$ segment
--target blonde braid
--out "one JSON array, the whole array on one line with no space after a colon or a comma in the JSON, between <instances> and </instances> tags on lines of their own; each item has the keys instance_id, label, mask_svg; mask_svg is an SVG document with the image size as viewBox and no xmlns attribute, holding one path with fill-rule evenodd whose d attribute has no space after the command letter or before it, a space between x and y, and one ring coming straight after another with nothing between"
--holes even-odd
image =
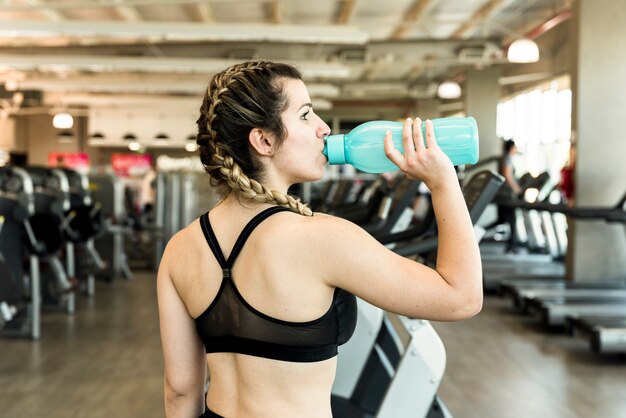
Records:
<instances>
[{"instance_id":1,"label":"blonde braid","mask_svg":"<svg viewBox=\"0 0 626 418\"><path fill-rule=\"evenodd\" d=\"M243 77L246 72L252 72L265 69L265 63L249 63L239 66L234 66L213 79L213 93L211 99L211 105L208 110L207 125L210 135L209 146L214 149L211 168L215 169L219 168L219 173L230 189L236 191L244 198L263 203L274 203L280 206L284 206L295 212L305 216L313 216L312 210L296 198L268 188L255 180L249 178L219 142L217 133L213 128L213 123L217 118L215 111L217 105L221 103L221 96L228 91L231 84L236 81L247 82Z\"/></svg>"}]
</instances>

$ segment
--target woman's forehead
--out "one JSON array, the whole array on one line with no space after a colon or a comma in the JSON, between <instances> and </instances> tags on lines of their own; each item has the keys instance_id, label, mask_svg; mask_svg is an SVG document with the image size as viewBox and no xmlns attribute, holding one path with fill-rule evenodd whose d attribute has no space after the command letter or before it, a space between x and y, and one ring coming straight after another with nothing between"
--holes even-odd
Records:
<instances>
[{"instance_id":1,"label":"woman's forehead","mask_svg":"<svg viewBox=\"0 0 626 418\"><path fill-rule=\"evenodd\" d=\"M299 108L302 104L310 102L310 99L307 88L302 80L294 79L288 79L284 81L284 90L286 94L289 99L289 108Z\"/></svg>"}]
</instances>

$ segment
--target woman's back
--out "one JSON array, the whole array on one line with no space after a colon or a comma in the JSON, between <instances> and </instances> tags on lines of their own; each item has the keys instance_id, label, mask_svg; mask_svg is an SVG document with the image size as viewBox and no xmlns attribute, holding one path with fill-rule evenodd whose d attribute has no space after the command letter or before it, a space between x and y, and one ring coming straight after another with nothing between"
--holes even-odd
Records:
<instances>
[{"instance_id":1,"label":"woman's back","mask_svg":"<svg viewBox=\"0 0 626 418\"><path fill-rule=\"evenodd\" d=\"M291 213L276 213L259 223L249 234L228 273L224 274L223 264L229 257L242 231L254 213L239 205L219 205L210 213L208 227L224 256L221 264L207 242L207 226L202 227L202 220L197 220L172 241L170 251L179 255L169 267L172 280L191 316L196 319L196 326L208 350L214 344L217 350L236 350L240 352L217 352L207 354L211 380L207 401L215 411L230 417L260 416L258 411L267 411L268 416L291 416L299 410L298 416L330 416L330 394L336 363L334 353L323 355L329 348L320 340L326 331L322 328L331 327L332 338L337 339L337 314L329 321L338 294L317 275L315 253L307 250L306 241L298 231L315 220ZM307 340L315 342L314 346L298 352L293 346L307 345ZM263 335L263 327L273 327L267 335ZM236 311L236 318L223 318ZM278 337L284 327L288 334ZM240 339L234 343L232 335Z\"/></svg>"}]
</instances>

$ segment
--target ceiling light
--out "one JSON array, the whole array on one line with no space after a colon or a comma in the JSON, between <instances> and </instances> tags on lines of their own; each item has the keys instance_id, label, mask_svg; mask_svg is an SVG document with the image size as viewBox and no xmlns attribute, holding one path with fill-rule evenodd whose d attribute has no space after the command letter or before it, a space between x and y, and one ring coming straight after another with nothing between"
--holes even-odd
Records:
<instances>
[{"instance_id":1,"label":"ceiling light","mask_svg":"<svg viewBox=\"0 0 626 418\"><path fill-rule=\"evenodd\" d=\"M443 81L438 87L437 93L439 98L444 99L456 99L460 97L462 92L461 87L457 82L453 81Z\"/></svg>"},{"instance_id":2,"label":"ceiling light","mask_svg":"<svg viewBox=\"0 0 626 418\"><path fill-rule=\"evenodd\" d=\"M171 138L166 133L160 132L162 133L158 133L155 137L155 140L160 141L167 141Z\"/></svg>"},{"instance_id":3,"label":"ceiling light","mask_svg":"<svg viewBox=\"0 0 626 418\"><path fill-rule=\"evenodd\" d=\"M123 136L123 140L128 141L135 141L137 140L137 136L132 133L128 133Z\"/></svg>"},{"instance_id":4,"label":"ceiling light","mask_svg":"<svg viewBox=\"0 0 626 418\"><path fill-rule=\"evenodd\" d=\"M184 147L186 151L190 152L194 152L197 151L198 147L199 146L195 143L188 142L190 143L186 143Z\"/></svg>"},{"instance_id":5,"label":"ceiling light","mask_svg":"<svg viewBox=\"0 0 626 418\"><path fill-rule=\"evenodd\" d=\"M142 147L140 143L136 141L133 141L128 144L128 149L132 151L139 151Z\"/></svg>"},{"instance_id":6,"label":"ceiling light","mask_svg":"<svg viewBox=\"0 0 626 418\"><path fill-rule=\"evenodd\" d=\"M58 129L69 129L73 127L73 118L70 114L65 112L60 112L62 113L57 113L53 118L53 126Z\"/></svg>"},{"instance_id":7,"label":"ceiling light","mask_svg":"<svg viewBox=\"0 0 626 418\"><path fill-rule=\"evenodd\" d=\"M18 81L17 81L13 79L7 79L9 80L5 81L4 88L6 91L13 91L17 90L19 86Z\"/></svg>"},{"instance_id":8,"label":"ceiling light","mask_svg":"<svg viewBox=\"0 0 626 418\"><path fill-rule=\"evenodd\" d=\"M186 151L190 152L194 152L198 150L199 147L196 142L197 138L196 134L191 134L186 137L187 141L187 142L184 147Z\"/></svg>"},{"instance_id":9,"label":"ceiling light","mask_svg":"<svg viewBox=\"0 0 626 418\"><path fill-rule=\"evenodd\" d=\"M507 58L509 62L518 63L528 63L535 62L539 61L539 50L537 44L533 40L525 38L521 38L516 40L509 46L507 54Z\"/></svg>"}]
</instances>

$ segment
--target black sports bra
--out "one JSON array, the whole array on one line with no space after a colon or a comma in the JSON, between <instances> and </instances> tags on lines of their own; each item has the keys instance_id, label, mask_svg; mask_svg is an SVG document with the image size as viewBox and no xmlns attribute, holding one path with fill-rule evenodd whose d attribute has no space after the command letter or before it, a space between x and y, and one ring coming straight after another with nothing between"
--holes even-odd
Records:
<instances>
[{"instance_id":1,"label":"black sports bra","mask_svg":"<svg viewBox=\"0 0 626 418\"><path fill-rule=\"evenodd\" d=\"M264 219L276 213L290 210L286 208L275 206L261 212L248 223L239 236L228 259L225 259L209 221L208 213L201 216L200 223L210 248L222 268L223 276L220 288L215 298L205 311L195 319L196 328L207 353L224 352L231 352L278 360L297 362L314 362L328 359L337 355L337 347L347 342L352 335L356 326L357 309L355 296L343 290L336 288L330 309L320 318L306 322L290 322L273 318L255 309L240 294L231 276L232 267L237 257L251 233Z\"/></svg>"}]
</instances>

